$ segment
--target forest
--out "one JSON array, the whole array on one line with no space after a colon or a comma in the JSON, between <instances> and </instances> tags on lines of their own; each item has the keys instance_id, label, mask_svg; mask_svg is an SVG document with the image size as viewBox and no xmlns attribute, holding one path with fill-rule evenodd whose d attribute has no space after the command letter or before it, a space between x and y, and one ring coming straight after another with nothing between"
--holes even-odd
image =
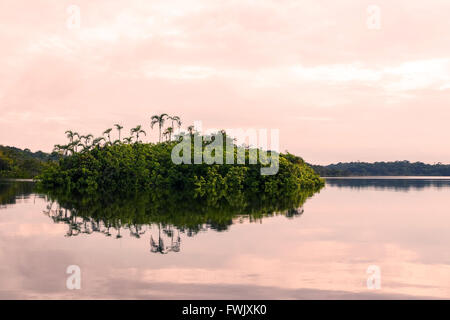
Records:
<instances>
[{"instance_id":1,"label":"forest","mask_svg":"<svg viewBox=\"0 0 450 320\"><path fill-rule=\"evenodd\" d=\"M325 166L315 165L311 165L312 168L323 177L350 176L450 176L450 165L438 163L433 165L420 162L398 161L393 162L377 162L373 163L361 162L339 163Z\"/></svg>"},{"instance_id":2,"label":"forest","mask_svg":"<svg viewBox=\"0 0 450 320\"><path fill-rule=\"evenodd\" d=\"M245 164L238 164L237 159L231 164L174 164L172 157L172 150L182 139L189 137L192 144L200 134L191 125L186 132L176 131L174 125L181 126L180 117L163 114L151 117L150 128L158 130L158 142L143 142L142 137L148 135L141 125L131 128L129 136L123 137L123 126L116 124L114 133L112 128L106 129L101 137L94 138L92 134L82 135L69 130L65 133L69 142L65 145L56 145L54 150L59 156L58 161L50 161L36 178L41 188L52 190L63 190L68 193L81 195L101 193L112 193L122 195L159 190L163 198L174 192L182 192L192 198L204 198L210 202L215 202L232 194L234 200L245 193L260 194L262 198L293 195L307 188L315 189L323 186L324 182L302 158L286 153L278 155L278 173L270 176L261 175L261 168L267 166L259 160L254 164L249 164L249 156L255 151L261 156L262 150L246 146L237 146L233 144L234 139L228 136L224 130L218 132L215 136L221 135L224 147L231 142L234 146L234 156L235 160L244 150ZM196 152L202 152L215 140L214 136L202 136L200 150L192 147L191 160L197 156Z\"/></svg>"},{"instance_id":3,"label":"forest","mask_svg":"<svg viewBox=\"0 0 450 320\"><path fill-rule=\"evenodd\" d=\"M57 159L57 155L45 153L41 151L36 152L32 152L28 149L23 150L15 147L4 146L0 145L0 178L32 179L33 178L40 173L41 173L47 162Z\"/></svg>"},{"instance_id":4,"label":"forest","mask_svg":"<svg viewBox=\"0 0 450 320\"><path fill-rule=\"evenodd\" d=\"M18 178L29 179L36 178L47 187L63 187L69 190L88 193L100 190L106 186L110 189L119 190L145 190L157 187L173 187L182 188L193 185L197 191L224 185L228 187L235 185L257 191L276 189L282 185L294 188L309 186L316 187L324 182L318 177L371 176L450 176L450 165L403 161L370 163L364 162L337 163L324 166L304 163L303 159L287 152L280 155L279 164L281 172L273 177L258 177L256 171L262 167L261 162L254 165L185 165L177 166L173 164L170 157L172 149L185 136L195 137L199 135L192 126L187 127L187 132L180 131L181 121L180 116L171 116L166 113L150 117L150 129L158 129L158 142L144 142L142 138L147 135L142 125L131 128L129 136L123 136L124 126L117 124L107 129L98 137L88 134L83 135L71 130L65 132L68 142L64 145L55 145L53 153L32 152L28 149L23 150L13 147L0 146L0 178ZM235 158L240 147L245 149L246 164L252 149L248 146L235 146ZM224 145L231 139L222 129ZM211 136L205 136L204 141L215 141ZM207 147L208 143L203 143L203 150Z\"/></svg>"}]
</instances>

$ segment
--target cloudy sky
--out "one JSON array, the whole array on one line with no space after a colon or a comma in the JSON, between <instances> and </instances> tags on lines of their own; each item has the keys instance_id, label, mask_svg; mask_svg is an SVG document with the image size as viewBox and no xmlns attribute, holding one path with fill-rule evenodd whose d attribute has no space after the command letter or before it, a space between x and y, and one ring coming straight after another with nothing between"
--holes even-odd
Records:
<instances>
[{"instance_id":1,"label":"cloudy sky","mask_svg":"<svg viewBox=\"0 0 450 320\"><path fill-rule=\"evenodd\" d=\"M293 1L289 0L160 0L71 0L1 0L0 8L0 144L50 151L55 143L63 143L65 129L96 134L118 122L129 128L139 123L149 130L150 115L165 112L181 116L186 126L200 119L204 128L280 128L280 148L303 156L309 162L324 164L341 161L403 160L450 163L449 133L450 105L450 0L371 1L359 0L326 1L322 0ZM375 12L367 8L375 4L380 10L379 21ZM154 132L147 139L157 139Z\"/></svg>"}]
</instances>

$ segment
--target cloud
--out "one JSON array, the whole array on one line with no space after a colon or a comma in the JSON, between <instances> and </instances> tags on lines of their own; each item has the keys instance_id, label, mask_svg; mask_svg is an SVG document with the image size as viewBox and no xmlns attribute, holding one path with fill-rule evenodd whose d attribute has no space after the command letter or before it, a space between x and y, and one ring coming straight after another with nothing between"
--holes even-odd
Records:
<instances>
[{"instance_id":1,"label":"cloud","mask_svg":"<svg viewBox=\"0 0 450 320\"><path fill-rule=\"evenodd\" d=\"M366 27L367 5L360 1L333 2L329 1L221 1L178 0L174 2L160 1L78 1L81 17L80 29L67 29L67 4L48 0L30 1L19 0L0 3L0 113L0 143L50 151L54 143L59 143L67 126L82 132L98 132L118 121L131 128L155 113L163 111L180 115L188 123L199 120L212 127L259 127L281 128L281 147L298 153L311 162L361 159L361 155L376 161L380 155L390 158L400 156L395 150L401 150L404 156L431 162L449 160L450 152L431 145L425 141L442 141L440 126L448 115L450 34L442 32L450 27L446 13L450 8L448 1L435 1L426 5L426 13L422 1L378 1L382 21L380 30L371 30ZM405 141L405 131L425 145L422 153ZM373 148L361 148L369 140ZM300 134L305 138L301 141L294 138ZM35 132L40 132L40 139L36 141ZM340 143L338 153L335 138ZM295 120L303 121L300 128ZM330 118L334 121L316 121Z\"/></svg>"}]
</instances>

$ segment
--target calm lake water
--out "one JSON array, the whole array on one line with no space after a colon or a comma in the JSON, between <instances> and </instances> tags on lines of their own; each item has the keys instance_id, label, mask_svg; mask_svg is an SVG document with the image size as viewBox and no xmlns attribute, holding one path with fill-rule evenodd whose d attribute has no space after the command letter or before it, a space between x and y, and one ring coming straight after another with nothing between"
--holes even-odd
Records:
<instances>
[{"instance_id":1,"label":"calm lake water","mask_svg":"<svg viewBox=\"0 0 450 320\"><path fill-rule=\"evenodd\" d=\"M85 299L114 298L161 299L305 299L450 298L450 178L415 178L395 179L384 178L344 179L327 179L326 187L305 202L303 208L286 214L251 218L238 215L224 225L206 224L193 231L168 225L125 225L118 230L113 226L100 224L96 218L71 220L69 211L33 191L33 184L29 182L0 182L0 298L81 298ZM66 286L68 265L78 265L81 271L81 290L68 290ZM367 284L369 266L377 266L380 271L380 289L368 289Z\"/></svg>"}]
</instances>

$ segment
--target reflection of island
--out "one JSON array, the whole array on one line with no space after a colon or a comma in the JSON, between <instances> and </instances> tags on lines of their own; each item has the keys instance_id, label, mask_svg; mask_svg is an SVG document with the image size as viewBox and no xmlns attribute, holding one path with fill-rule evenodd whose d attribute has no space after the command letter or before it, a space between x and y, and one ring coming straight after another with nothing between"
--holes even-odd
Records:
<instances>
[{"instance_id":1,"label":"reflection of island","mask_svg":"<svg viewBox=\"0 0 450 320\"><path fill-rule=\"evenodd\" d=\"M418 190L431 187L440 188L446 188L450 187L450 179L428 178L430 179L418 178L403 178L401 177L397 178L393 177L385 178L367 178L326 178L326 185L340 188L363 189L372 188L380 190L390 190L401 191Z\"/></svg>"},{"instance_id":2,"label":"reflection of island","mask_svg":"<svg viewBox=\"0 0 450 320\"><path fill-rule=\"evenodd\" d=\"M219 201L208 201L208 199L192 199L179 194L168 197L159 197L154 194L147 194L125 199L119 197L92 197L75 199L70 197L46 194L48 204L44 212L48 216L56 223L63 223L68 225L66 236L71 237L82 235L103 234L108 237L122 238L125 231L132 237L149 239L150 252L163 254L180 251L182 236L192 237L198 233L210 230L225 231L233 224L245 221L253 222L260 221L265 217L277 215L283 215L289 218L299 216L303 213L302 204L315 192L311 190L286 199L261 199L261 197L239 194L234 196L230 195Z\"/></svg>"}]
</instances>

